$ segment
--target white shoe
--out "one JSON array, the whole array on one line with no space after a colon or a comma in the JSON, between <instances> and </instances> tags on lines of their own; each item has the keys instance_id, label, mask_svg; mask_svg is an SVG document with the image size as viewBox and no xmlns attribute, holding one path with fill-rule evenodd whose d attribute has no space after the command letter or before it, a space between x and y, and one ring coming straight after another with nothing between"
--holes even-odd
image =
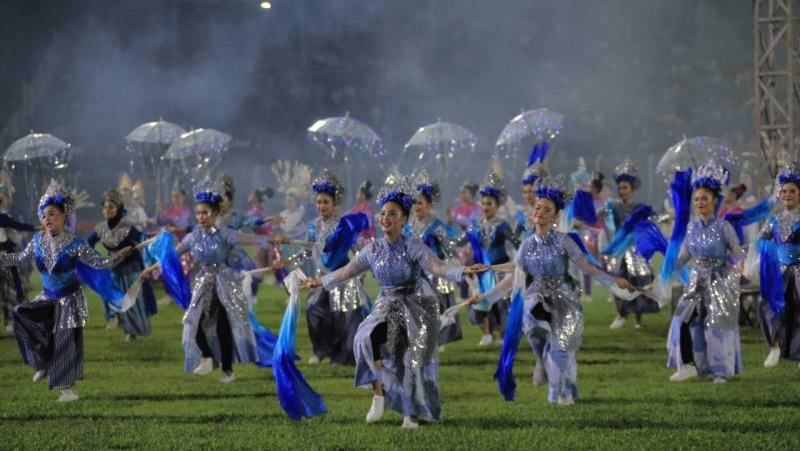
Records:
<instances>
[{"instance_id":1,"label":"white shoe","mask_svg":"<svg viewBox=\"0 0 800 451\"><path fill-rule=\"evenodd\" d=\"M126 334L125 338L125 342L130 342L135 341L137 340L137 336L132 334Z\"/></svg>"},{"instance_id":2,"label":"white shoe","mask_svg":"<svg viewBox=\"0 0 800 451\"><path fill-rule=\"evenodd\" d=\"M698 375L696 367L692 364L688 364L683 366L671 376L669 380L672 382L678 382L687 380L692 378L696 378Z\"/></svg>"},{"instance_id":3,"label":"white shoe","mask_svg":"<svg viewBox=\"0 0 800 451\"><path fill-rule=\"evenodd\" d=\"M445 349L445 345L439 345L438 347L438 351L439 353L443 353L444 352L446 348Z\"/></svg>"},{"instance_id":4,"label":"white shoe","mask_svg":"<svg viewBox=\"0 0 800 451\"><path fill-rule=\"evenodd\" d=\"M317 365L320 363L320 359L317 355L313 355L309 357L308 362L309 365Z\"/></svg>"},{"instance_id":5,"label":"white shoe","mask_svg":"<svg viewBox=\"0 0 800 451\"><path fill-rule=\"evenodd\" d=\"M213 359L209 357L210 358L202 358L200 362L193 371L193 374L200 376L207 375L213 371Z\"/></svg>"},{"instance_id":6,"label":"white shoe","mask_svg":"<svg viewBox=\"0 0 800 451\"><path fill-rule=\"evenodd\" d=\"M614 320L609 327L611 329L618 329L622 328L626 321L626 318L619 316L617 316Z\"/></svg>"},{"instance_id":7,"label":"white shoe","mask_svg":"<svg viewBox=\"0 0 800 451\"><path fill-rule=\"evenodd\" d=\"M372 423L376 422L381 419L384 412L384 397L375 395L373 397L371 406L366 416L366 423Z\"/></svg>"},{"instance_id":8,"label":"white shoe","mask_svg":"<svg viewBox=\"0 0 800 451\"><path fill-rule=\"evenodd\" d=\"M113 329L117 327L119 323L119 318L115 315L107 320L107 322L106 329L109 330Z\"/></svg>"},{"instance_id":9,"label":"white shoe","mask_svg":"<svg viewBox=\"0 0 800 451\"><path fill-rule=\"evenodd\" d=\"M34 383L39 381L43 379L47 376L46 371L42 369L43 370L37 370L34 375L32 379Z\"/></svg>"},{"instance_id":10,"label":"white shoe","mask_svg":"<svg viewBox=\"0 0 800 451\"><path fill-rule=\"evenodd\" d=\"M563 406L567 406L574 405L575 401L573 397L569 396L559 396L558 400L558 404Z\"/></svg>"},{"instance_id":11,"label":"white shoe","mask_svg":"<svg viewBox=\"0 0 800 451\"><path fill-rule=\"evenodd\" d=\"M13 323L10 323L5 326L5 332L12 333L13 333Z\"/></svg>"},{"instance_id":12,"label":"white shoe","mask_svg":"<svg viewBox=\"0 0 800 451\"><path fill-rule=\"evenodd\" d=\"M416 420L409 416L405 416L402 424L401 428L406 429L415 429L419 427L419 423Z\"/></svg>"},{"instance_id":13,"label":"white shoe","mask_svg":"<svg viewBox=\"0 0 800 451\"><path fill-rule=\"evenodd\" d=\"M780 347L771 347L770 351L763 363L764 368L770 368L774 367L779 363L781 351Z\"/></svg>"},{"instance_id":14,"label":"white shoe","mask_svg":"<svg viewBox=\"0 0 800 451\"><path fill-rule=\"evenodd\" d=\"M636 322L635 327L636 330L641 329L642 325L640 322Z\"/></svg>"},{"instance_id":15,"label":"white shoe","mask_svg":"<svg viewBox=\"0 0 800 451\"><path fill-rule=\"evenodd\" d=\"M229 383L234 381L235 377L233 371L229 372L228 372L223 371L221 376L220 378L220 382L225 383Z\"/></svg>"},{"instance_id":16,"label":"white shoe","mask_svg":"<svg viewBox=\"0 0 800 451\"><path fill-rule=\"evenodd\" d=\"M716 377L713 379L713 383L716 384L720 384L728 382L726 381L728 380L723 377Z\"/></svg>"},{"instance_id":17,"label":"white shoe","mask_svg":"<svg viewBox=\"0 0 800 451\"><path fill-rule=\"evenodd\" d=\"M490 345L493 341L493 335L489 334L487 334L482 336L478 344L478 346L486 346Z\"/></svg>"},{"instance_id":18,"label":"white shoe","mask_svg":"<svg viewBox=\"0 0 800 451\"><path fill-rule=\"evenodd\" d=\"M78 395L73 389L69 388L65 389L63 389L61 394L59 398L58 397L58 402L66 402L75 401L79 399Z\"/></svg>"}]
</instances>

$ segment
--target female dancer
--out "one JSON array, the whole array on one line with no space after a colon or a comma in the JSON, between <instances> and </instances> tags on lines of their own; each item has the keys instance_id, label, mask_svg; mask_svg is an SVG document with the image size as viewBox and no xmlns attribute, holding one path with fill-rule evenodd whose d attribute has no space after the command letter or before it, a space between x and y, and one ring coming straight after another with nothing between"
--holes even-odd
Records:
<instances>
[{"instance_id":1,"label":"female dancer","mask_svg":"<svg viewBox=\"0 0 800 451\"><path fill-rule=\"evenodd\" d=\"M106 191L103 196L103 215L106 220L96 225L94 232L86 240L93 249L99 241L110 253L126 248L135 246L144 240L144 236L137 228L127 221L125 207L122 195L117 189L111 188ZM142 288L134 305L122 313L117 313L110 303L104 303L107 320L116 315L126 336L126 341L134 340L140 336L148 336L151 332L151 326L149 317L157 313L156 301L149 281L144 281ZM137 251L129 255L111 270L112 278L117 289L124 293L135 283L144 268L141 256Z\"/></svg>"},{"instance_id":2,"label":"female dancer","mask_svg":"<svg viewBox=\"0 0 800 451\"><path fill-rule=\"evenodd\" d=\"M355 361L353 353L353 342L358 325L364 317L362 306L368 303L367 298L360 280L354 279L347 283L330 289L319 287L309 293L306 312L309 334L312 342L313 352L308 361L309 364L317 364L326 357L331 359L331 363L345 365L353 365ZM288 262L280 262L281 267L287 263L297 264L309 258L313 259L316 274L325 274L340 268L349 262L348 254L356 240L341 240L343 224L358 224L359 233L368 227L369 222L365 215L361 213L340 217L337 210L344 197L344 188L333 174L326 169L312 182L312 189L315 194L317 209L320 216L309 224L308 240L312 245L309 251L290 257Z\"/></svg>"},{"instance_id":3,"label":"female dancer","mask_svg":"<svg viewBox=\"0 0 800 451\"><path fill-rule=\"evenodd\" d=\"M445 265L422 241L404 236L402 232L411 210L413 189L406 177L394 175L387 178L387 185L379 195L381 229L385 235L373 241L358 253L355 259L343 267L320 278L307 279L304 286L330 289L358 276L369 268L381 287L381 292L370 315L358 327L355 344L356 365L355 386L373 386L373 402L365 419L369 424L382 418L385 404L404 415L403 428L417 428L419 418L431 421L439 420L441 411L438 384L437 345L440 325L438 299L422 273L427 273L454 281L460 280L463 274L473 274L487 269L481 264L468 267Z\"/></svg>"},{"instance_id":4,"label":"female dancer","mask_svg":"<svg viewBox=\"0 0 800 451\"><path fill-rule=\"evenodd\" d=\"M267 209L263 206L264 198L273 198L274 192L271 188L253 190L248 197L248 207L244 214L249 218L263 218L270 221L280 218L276 215L269 215ZM280 249L278 245L270 244L265 247L256 249L255 261L258 268L266 268L271 266L276 262L280 260ZM253 232L258 235L271 236L274 230L270 223L266 223L258 227L253 228Z\"/></svg>"},{"instance_id":5,"label":"female dancer","mask_svg":"<svg viewBox=\"0 0 800 451\"><path fill-rule=\"evenodd\" d=\"M423 170L416 178L415 183L416 189L413 212L404 229L404 234L410 238L417 238L428 246L440 260L448 260L448 254L452 254L455 242L461 238L463 233L448 226L432 213L433 204L438 201L440 194L438 185L430 179L427 172ZM455 288L450 281L427 273L426 278L435 290L439 299L440 314L455 304ZM439 352L443 352L445 343L461 340L462 336L460 318L456 315L454 324L444 327L439 335Z\"/></svg>"},{"instance_id":6,"label":"female dancer","mask_svg":"<svg viewBox=\"0 0 800 451\"><path fill-rule=\"evenodd\" d=\"M513 272L488 293L476 295L469 301L473 303L488 301L492 303L505 296L514 283L516 277L527 279L519 281L520 286L528 286L523 290L524 307L517 310L517 314L522 316L521 326L537 359L533 374L533 385L541 385L547 382L549 386L548 401L570 406L578 396L577 381L576 352L581 342L584 323L584 318L580 301L580 284L570 276L568 264L570 260L585 274L590 274L605 286L617 285L622 288L630 288L630 284L622 277L615 277L587 262L577 234L565 234L552 229L559 215L570 201L573 194L569 181L563 176L541 178L535 185L537 199L533 215L534 231L522 244L508 270L517 267L517 273ZM507 352L506 348L518 346L506 331L503 353ZM520 324L519 318L509 318L509 324Z\"/></svg>"},{"instance_id":7,"label":"female dancer","mask_svg":"<svg viewBox=\"0 0 800 451\"><path fill-rule=\"evenodd\" d=\"M184 370L199 375L206 375L219 365L222 369L221 382L226 383L234 381L233 363L259 362L256 340L249 317L248 296L242 289L242 275L229 265L229 256L239 245L250 244L263 246L268 242L265 236L240 233L230 228L217 225L224 194L222 186L207 179L202 182L195 195L195 217L197 224L174 249L179 255L190 252L194 258L196 270L189 304L183 320L183 337L182 342L185 354ZM142 273L146 276L161 266L157 264L148 268ZM180 279L180 275L172 275L168 280Z\"/></svg>"},{"instance_id":8,"label":"female dancer","mask_svg":"<svg viewBox=\"0 0 800 451\"><path fill-rule=\"evenodd\" d=\"M627 158L615 168L615 179L620 200L607 202L607 226L614 232L622 229L624 223L636 213L651 208L643 204L633 202L633 193L640 187L641 183L637 169L631 160ZM631 246L619 257L609 257L608 272L624 277L637 287L644 287L651 284L654 278L651 269L647 260L636 252L635 246ZM628 315L632 313L635 315L637 329L641 327L641 318L644 313L658 313L660 310L657 302L643 295L631 300L624 300L614 295L614 300L617 310L617 316L610 325L610 329L620 329L625 323Z\"/></svg>"},{"instance_id":9,"label":"female dancer","mask_svg":"<svg viewBox=\"0 0 800 451\"><path fill-rule=\"evenodd\" d=\"M359 238L359 248L364 246L376 236L376 230L374 224L375 209L370 202L373 196L372 191L372 184L369 180L365 180L359 185L356 200L356 204L351 208L350 213L363 213L369 218L369 228L362 233Z\"/></svg>"},{"instance_id":10,"label":"female dancer","mask_svg":"<svg viewBox=\"0 0 800 451\"><path fill-rule=\"evenodd\" d=\"M800 264L800 187L800 160L796 160L781 171L776 178L776 190L784 210L778 215L770 218L761 231L758 243L761 257L762 279L761 283L762 297L759 308L762 331L770 350L763 364L767 368L777 366L781 357L800 363Z\"/></svg>"},{"instance_id":11,"label":"female dancer","mask_svg":"<svg viewBox=\"0 0 800 451\"><path fill-rule=\"evenodd\" d=\"M477 219L480 213L480 205L474 201L480 187L477 183L470 181L466 181L461 186L459 192L459 199L461 203L455 206L450 213L449 221L454 223L465 230L469 227L475 219Z\"/></svg>"},{"instance_id":12,"label":"female dancer","mask_svg":"<svg viewBox=\"0 0 800 451\"><path fill-rule=\"evenodd\" d=\"M516 239L520 242L532 233L534 228L532 215L536 202L536 198L534 186L535 182L542 177L547 176L547 170L541 162L536 162L528 167L524 173L521 181L522 185L522 193L525 204L517 213L516 217L517 221L515 232Z\"/></svg>"},{"instance_id":13,"label":"female dancer","mask_svg":"<svg viewBox=\"0 0 800 451\"><path fill-rule=\"evenodd\" d=\"M497 217L497 211L506 200L506 189L501 179L494 171L490 170L480 189L482 215L478 220L474 221L467 234L473 252L474 262L489 265L495 265L510 262L509 249L513 251L518 242L514 236L510 226L507 222ZM470 309L470 322L474 325L480 325L483 333L479 346L489 346L493 341L493 330L497 329L502 333L508 308L509 299L505 298L493 304L483 301L472 305ZM494 271L487 271L478 278L480 292L485 293L492 289L497 282Z\"/></svg>"},{"instance_id":14,"label":"female dancer","mask_svg":"<svg viewBox=\"0 0 800 451\"><path fill-rule=\"evenodd\" d=\"M38 206L38 211L44 230L36 233L22 253L0 253L0 261L5 266L22 266L33 260L42 277L43 290L34 300L18 305L14 310L14 331L24 363L36 370L33 379L34 383L47 377L49 389L61 389L60 401L73 401L79 399L74 387L75 382L83 378L83 328L88 319L88 305L80 283L87 284L98 292L105 301L120 300L124 293L106 289L111 283L108 271L96 271L91 268L108 268L120 261L130 252L130 248L123 249L106 258L102 257L82 240L66 232L64 226L67 215L73 210L73 193L57 182L51 181Z\"/></svg>"},{"instance_id":15,"label":"female dancer","mask_svg":"<svg viewBox=\"0 0 800 451\"><path fill-rule=\"evenodd\" d=\"M8 210L12 202L13 188L10 177L4 171L0 171L0 251L7 252L17 252L20 239L19 232L30 232L41 230L41 226L19 222L12 217ZM2 307L3 320L6 332L13 332L13 322L12 315L14 307L25 300L25 282L18 267L0 267L0 307Z\"/></svg>"},{"instance_id":16,"label":"female dancer","mask_svg":"<svg viewBox=\"0 0 800 451\"><path fill-rule=\"evenodd\" d=\"M711 375L716 383L723 382L742 371L742 364L738 324L739 304L739 275L730 262L740 259L739 241L735 231L729 222L716 218L715 209L719 205L721 190L727 179L727 171L712 160L697 170L688 188L690 173L677 172L671 187L677 212L689 203L691 197L696 217L687 227L685 221L677 217L670 246L674 248L681 244L677 265L678 269L688 264L689 277L672 319L667 344L669 355L668 366L678 369L669 379L676 382L700 376ZM673 271L668 249L661 275L671 275ZM680 230L686 230L684 245L673 239Z\"/></svg>"}]
</instances>

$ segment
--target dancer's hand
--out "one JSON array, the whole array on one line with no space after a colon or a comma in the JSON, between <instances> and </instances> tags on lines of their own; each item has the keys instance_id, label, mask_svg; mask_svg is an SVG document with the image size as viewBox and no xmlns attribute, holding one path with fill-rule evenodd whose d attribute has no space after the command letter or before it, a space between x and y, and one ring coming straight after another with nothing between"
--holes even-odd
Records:
<instances>
[{"instance_id":1,"label":"dancer's hand","mask_svg":"<svg viewBox=\"0 0 800 451\"><path fill-rule=\"evenodd\" d=\"M470 305L473 305L485 300L485 295L483 294L476 294L467 299Z\"/></svg>"},{"instance_id":2,"label":"dancer's hand","mask_svg":"<svg viewBox=\"0 0 800 451\"><path fill-rule=\"evenodd\" d=\"M301 282L300 287L301 288L313 288L318 287L322 285L322 282L320 278L316 277L312 278L309 278Z\"/></svg>"},{"instance_id":3,"label":"dancer's hand","mask_svg":"<svg viewBox=\"0 0 800 451\"><path fill-rule=\"evenodd\" d=\"M482 273L489 270L491 268L490 267L484 264L475 264L468 266L466 266L463 272L465 274L475 274Z\"/></svg>"},{"instance_id":4,"label":"dancer's hand","mask_svg":"<svg viewBox=\"0 0 800 451\"><path fill-rule=\"evenodd\" d=\"M633 291L635 288L628 280L622 277L618 277L615 279L615 283L621 288Z\"/></svg>"}]
</instances>

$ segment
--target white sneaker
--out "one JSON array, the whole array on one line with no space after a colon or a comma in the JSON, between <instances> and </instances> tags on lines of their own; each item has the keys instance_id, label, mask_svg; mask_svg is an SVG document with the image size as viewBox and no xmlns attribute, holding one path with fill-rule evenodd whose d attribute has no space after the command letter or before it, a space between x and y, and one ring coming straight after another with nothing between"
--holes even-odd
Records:
<instances>
[{"instance_id":1,"label":"white sneaker","mask_svg":"<svg viewBox=\"0 0 800 451\"><path fill-rule=\"evenodd\" d=\"M78 395L73 389L69 388L65 389L63 389L61 394L59 398L58 397L58 402L66 402L75 401L79 399Z\"/></svg>"},{"instance_id":2,"label":"white sneaker","mask_svg":"<svg viewBox=\"0 0 800 451\"><path fill-rule=\"evenodd\" d=\"M5 326L5 332L12 333L13 333L13 323L10 323Z\"/></svg>"},{"instance_id":3,"label":"white sneaker","mask_svg":"<svg viewBox=\"0 0 800 451\"><path fill-rule=\"evenodd\" d=\"M438 347L438 351L439 353L443 353L444 352L446 348L445 349L445 345L439 345Z\"/></svg>"},{"instance_id":4,"label":"white sneaker","mask_svg":"<svg viewBox=\"0 0 800 451\"><path fill-rule=\"evenodd\" d=\"M728 380L723 377L716 377L713 379L713 383L716 384L726 383L727 381Z\"/></svg>"},{"instance_id":5,"label":"white sneaker","mask_svg":"<svg viewBox=\"0 0 800 451\"><path fill-rule=\"evenodd\" d=\"M764 368L770 368L774 367L779 363L781 351L780 347L771 347L770 351L763 363Z\"/></svg>"},{"instance_id":6,"label":"white sneaker","mask_svg":"<svg viewBox=\"0 0 800 451\"><path fill-rule=\"evenodd\" d=\"M223 371L221 376L220 378L220 382L225 383L229 383L234 381L235 377L233 371L229 372L228 372Z\"/></svg>"},{"instance_id":7,"label":"white sneaker","mask_svg":"<svg viewBox=\"0 0 800 451\"><path fill-rule=\"evenodd\" d=\"M193 374L200 376L207 375L213 371L213 359L209 357L210 358L202 358L200 362L193 371Z\"/></svg>"},{"instance_id":8,"label":"white sneaker","mask_svg":"<svg viewBox=\"0 0 800 451\"><path fill-rule=\"evenodd\" d=\"M688 364L683 366L671 376L669 380L672 382L678 382L687 380L692 378L696 378L698 375L696 367L692 364Z\"/></svg>"},{"instance_id":9,"label":"white sneaker","mask_svg":"<svg viewBox=\"0 0 800 451\"><path fill-rule=\"evenodd\" d=\"M489 334L487 334L482 336L478 344L478 346L486 346L490 345L493 341L493 335Z\"/></svg>"},{"instance_id":10,"label":"white sneaker","mask_svg":"<svg viewBox=\"0 0 800 451\"><path fill-rule=\"evenodd\" d=\"M409 416L405 416L402 424L401 428L406 429L415 429L419 427L419 423L416 420Z\"/></svg>"},{"instance_id":11,"label":"white sneaker","mask_svg":"<svg viewBox=\"0 0 800 451\"><path fill-rule=\"evenodd\" d=\"M317 365L320 363L320 359L317 355L313 355L309 357L308 362L309 365Z\"/></svg>"},{"instance_id":12,"label":"white sneaker","mask_svg":"<svg viewBox=\"0 0 800 451\"><path fill-rule=\"evenodd\" d=\"M43 370L37 370L34 375L32 379L34 383L38 382L46 377L46 371L42 369Z\"/></svg>"},{"instance_id":13,"label":"white sneaker","mask_svg":"<svg viewBox=\"0 0 800 451\"><path fill-rule=\"evenodd\" d=\"M115 315L107 320L106 329L109 330L113 329L117 327L118 327L119 321L118 317Z\"/></svg>"},{"instance_id":14,"label":"white sneaker","mask_svg":"<svg viewBox=\"0 0 800 451\"><path fill-rule=\"evenodd\" d=\"M574 405L575 401L573 397L569 396L559 396L558 400L558 404L563 406L567 406Z\"/></svg>"},{"instance_id":15,"label":"white sneaker","mask_svg":"<svg viewBox=\"0 0 800 451\"><path fill-rule=\"evenodd\" d=\"M366 416L366 423L372 423L376 422L380 420L384 412L384 397L382 396L374 395L373 397L371 406Z\"/></svg>"},{"instance_id":16,"label":"white sneaker","mask_svg":"<svg viewBox=\"0 0 800 451\"><path fill-rule=\"evenodd\" d=\"M641 329L642 325L640 322L636 322L635 327L636 330Z\"/></svg>"},{"instance_id":17,"label":"white sneaker","mask_svg":"<svg viewBox=\"0 0 800 451\"><path fill-rule=\"evenodd\" d=\"M609 327L611 329L620 329L625 324L626 320L626 318L619 316L617 316L614 320Z\"/></svg>"}]
</instances>

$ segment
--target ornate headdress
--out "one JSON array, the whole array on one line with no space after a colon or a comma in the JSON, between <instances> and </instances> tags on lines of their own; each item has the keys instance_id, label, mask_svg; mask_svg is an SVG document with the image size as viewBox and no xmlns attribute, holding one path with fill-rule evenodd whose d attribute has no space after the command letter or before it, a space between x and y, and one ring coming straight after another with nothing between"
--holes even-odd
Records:
<instances>
[{"instance_id":1,"label":"ornate headdress","mask_svg":"<svg viewBox=\"0 0 800 451\"><path fill-rule=\"evenodd\" d=\"M131 190L133 186L133 181L130 176L126 173L123 172L120 176L118 184L118 189L121 191L127 190Z\"/></svg>"},{"instance_id":2,"label":"ornate headdress","mask_svg":"<svg viewBox=\"0 0 800 451\"><path fill-rule=\"evenodd\" d=\"M490 196L495 198L501 206L505 202L507 195L507 190L501 178L493 168L491 168L482 183L479 193L483 196Z\"/></svg>"},{"instance_id":3,"label":"ornate headdress","mask_svg":"<svg viewBox=\"0 0 800 451\"><path fill-rule=\"evenodd\" d=\"M326 193L330 195L333 199L335 204L340 205L343 200L344 194L344 188L337 178L325 167L317 178L315 178L312 184L312 190L315 194Z\"/></svg>"},{"instance_id":4,"label":"ornate headdress","mask_svg":"<svg viewBox=\"0 0 800 451\"><path fill-rule=\"evenodd\" d=\"M208 177L206 177L195 187L195 195L194 197L197 202L207 203L216 205L223 201L223 188L218 181L215 181Z\"/></svg>"},{"instance_id":5,"label":"ornate headdress","mask_svg":"<svg viewBox=\"0 0 800 451\"><path fill-rule=\"evenodd\" d=\"M279 160L271 165L271 170L276 177L279 186L278 191L284 194L298 198L305 197L308 187L312 181L312 171L310 166L301 163L297 161Z\"/></svg>"},{"instance_id":6,"label":"ornate headdress","mask_svg":"<svg viewBox=\"0 0 800 451\"><path fill-rule=\"evenodd\" d=\"M618 184L624 181L629 182L634 189L638 189L642 183L638 175L638 170L630 158L626 157L621 164L615 167L615 182Z\"/></svg>"},{"instance_id":7,"label":"ornate headdress","mask_svg":"<svg viewBox=\"0 0 800 451\"><path fill-rule=\"evenodd\" d=\"M430 178L427 172L423 168L417 175L415 179L415 185L418 196L419 195L425 196L429 201L434 203L438 201L440 197L440 190L438 184Z\"/></svg>"},{"instance_id":8,"label":"ornate headdress","mask_svg":"<svg viewBox=\"0 0 800 451\"><path fill-rule=\"evenodd\" d=\"M692 187L695 189L703 187L704 188L708 188L718 193L729 181L729 172L722 165L711 159L706 164L699 166L692 176Z\"/></svg>"},{"instance_id":9,"label":"ornate headdress","mask_svg":"<svg viewBox=\"0 0 800 451\"><path fill-rule=\"evenodd\" d=\"M378 202L381 207L388 202L392 201L400 204L406 215L410 213L411 208L413 204L413 195L416 191L411 181L409 176L394 172L387 177L384 185L378 193Z\"/></svg>"},{"instance_id":10,"label":"ornate headdress","mask_svg":"<svg viewBox=\"0 0 800 451\"><path fill-rule=\"evenodd\" d=\"M523 174L523 177L521 181L522 185L531 185L535 183L538 179L544 177L548 175L548 171L545 167L542 162L539 161L531 165L527 168Z\"/></svg>"},{"instance_id":11,"label":"ornate headdress","mask_svg":"<svg viewBox=\"0 0 800 451\"><path fill-rule=\"evenodd\" d=\"M41 219L43 217L44 209L51 205L56 205L61 207L66 214L70 214L74 210L75 202L74 193L62 183L52 178L44 194L40 199L38 206L38 213Z\"/></svg>"},{"instance_id":12,"label":"ornate headdress","mask_svg":"<svg viewBox=\"0 0 800 451\"><path fill-rule=\"evenodd\" d=\"M546 176L539 179L534 185L535 192L537 197L549 199L554 202L556 206L559 210L563 210L569 202L571 202L574 196L574 189L569 179L561 173L555 176Z\"/></svg>"},{"instance_id":13,"label":"ornate headdress","mask_svg":"<svg viewBox=\"0 0 800 451\"><path fill-rule=\"evenodd\" d=\"M779 195L781 186L786 183L793 183L799 187L800 187L800 160L794 160L782 168L776 176L774 194Z\"/></svg>"},{"instance_id":14,"label":"ornate headdress","mask_svg":"<svg viewBox=\"0 0 800 451\"><path fill-rule=\"evenodd\" d=\"M117 189L112 187L107 189L103 194L102 200L103 202L110 201L115 204L119 208L124 208L124 200L121 192Z\"/></svg>"}]
</instances>

